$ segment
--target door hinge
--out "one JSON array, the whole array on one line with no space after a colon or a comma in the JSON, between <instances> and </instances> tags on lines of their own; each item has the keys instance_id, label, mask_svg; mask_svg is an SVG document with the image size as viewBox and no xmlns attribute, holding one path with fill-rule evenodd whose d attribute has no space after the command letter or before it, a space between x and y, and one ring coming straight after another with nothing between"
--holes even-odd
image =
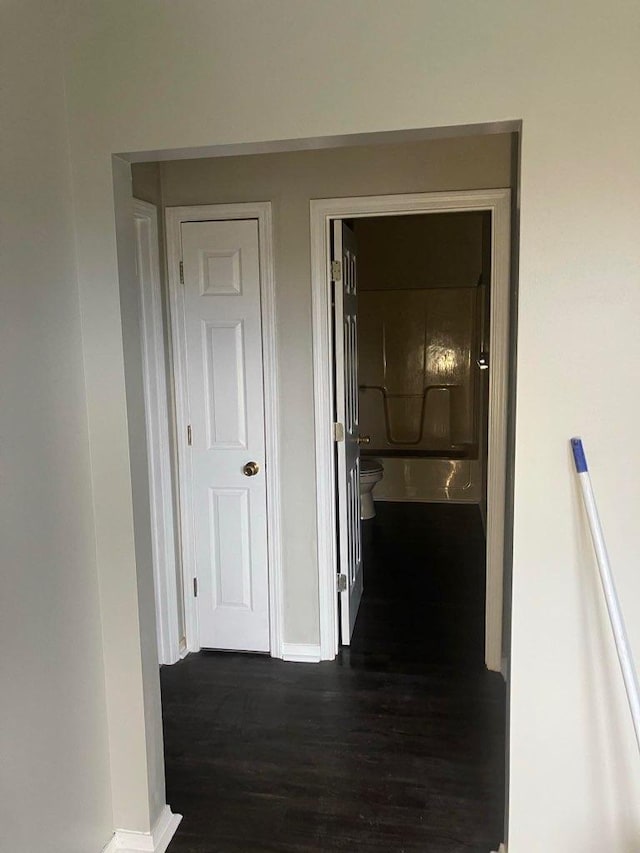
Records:
<instances>
[{"instance_id":1,"label":"door hinge","mask_svg":"<svg viewBox=\"0 0 640 853\"><path fill-rule=\"evenodd\" d=\"M193 591L194 597L198 597L198 580L195 576L193 579Z\"/></svg>"},{"instance_id":2,"label":"door hinge","mask_svg":"<svg viewBox=\"0 0 640 853\"><path fill-rule=\"evenodd\" d=\"M184 285L184 267L182 259L179 263L179 273L180 283Z\"/></svg>"},{"instance_id":3,"label":"door hinge","mask_svg":"<svg viewBox=\"0 0 640 853\"><path fill-rule=\"evenodd\" d=\"M342 264L340 260L335 260L331 262L331 279L336 282L340 281L342 277Z\"/></svg>"},{"instance_id":4,"label":"door hinge","mask_svg":"<svg viewBox=\"0 0 640 853\"><path fill-rule=\"evenodd\" d=\"M337 575L337 588L338 592L342 592L346 591L347 587L347 579L346 575L341 573Z\"/></svg>"},{"instance_id":5,"label":"door hinge","mask_svg":"<svg viewBox=\"0 0 640 853\"><path fill-rule=\"evenodd\" d=\"M191 425L187 425L187 441L189 446L192 446L192 429Z\"/></svg>"},{"instance_id":6,"label":"door hinge","mask_svg":"<svg viewBox=\"0 0 640 853\"><path fill-rule=\"evenodd\" d=\"M342 423L337 422L333 424L333 437L335 442L339 442L344 441L344 427Z\"/></svg>"}]
</instances>

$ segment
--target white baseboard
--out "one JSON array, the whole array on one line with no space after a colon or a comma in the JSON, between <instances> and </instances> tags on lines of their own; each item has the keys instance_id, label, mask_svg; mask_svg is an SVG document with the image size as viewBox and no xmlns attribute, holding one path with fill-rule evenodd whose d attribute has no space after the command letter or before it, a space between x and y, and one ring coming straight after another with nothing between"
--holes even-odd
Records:
<instances>
[{"instance_id":1,"label":"white baseboard","mask_svg":"<svg viewBox=\"0 0 640 853\"><path fill-rule=\"evenodd\" d=\"M171 813L170 806L166 805L150 833L146 833L123 830L116 830L112 839L103 850L103 853L165 853L168 846L183 816Z\"/></svg>"},{"instance_id":2,"label":"white baseboard","mask_svg":"<svg viewBox=\"0 0 640 853\"><path fill-rule=\"evenodd\" d=\"M300 644L282 643L282 659L290 662L317 663L321 661L321 649L319 644Z\"/></svg>"},{"instance_id":3,"label":"white baseboard","mask_svg":"<svg viewBox=\"0 0 640 853\"><path fill-rule=\"evenodd\" d=\"M498 851L492 851L492 853L507 853L507 849L505 844L503 842L499 847Z\"/></svg>"}]
</instances>

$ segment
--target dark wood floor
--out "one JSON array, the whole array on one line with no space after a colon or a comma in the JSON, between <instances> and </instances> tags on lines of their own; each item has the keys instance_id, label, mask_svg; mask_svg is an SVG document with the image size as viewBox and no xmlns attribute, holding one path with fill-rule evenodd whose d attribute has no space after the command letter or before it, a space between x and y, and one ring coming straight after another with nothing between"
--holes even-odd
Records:
<instances>
[{"instance_id":1,"label":"dark wood floor","mask_svg":"<svg viewBox=\"0 0 640 853\"><path fill-rule=\"evenodd\" d=\"M365 591L351 649L343 651L337 661L318 665L285 663L261 656L206 652L189 656L182 663L161 669L168 803L184 817L168 853L260 853L330 851L393 853L491 853L503 837L505 694L501 676L486 672L483 663L484 542L478 508L468 506L402 504L377 504L377 519L367 524Z\"/></svg>"}]
</instances>

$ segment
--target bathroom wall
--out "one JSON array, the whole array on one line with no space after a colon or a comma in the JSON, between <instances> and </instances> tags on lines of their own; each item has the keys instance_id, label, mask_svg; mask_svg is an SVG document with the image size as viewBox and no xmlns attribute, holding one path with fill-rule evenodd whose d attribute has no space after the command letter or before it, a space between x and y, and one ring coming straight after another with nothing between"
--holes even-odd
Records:
<instances>
[{"instance_id":1,"label":"bathroom wall","mask_svg":"<svg viewBox=\"0 0 640 853\"><path fill-rule=\"evenodd\" d=\"M356 219L352 225L358 241L359 292L370 290L417 289L437 287L465 287L477 285L482 268L482 223L487 215L481 212L444 213Z\"/></svg>"},{"instance_id":2,"label":"bathroom wall","mask_svg":"<svg viewBox=\"0 0 640 853\"><path fill-rule=\"evenodd\" d=\"M373 491L375 500L449 501L480 502L482 497L484 456L481 452L481 423L485 418L486 408L477 365L487 289L481 284L483 268L483 225L486 213L454 213L358 220L354 225L359 251L359 347L360 433L371 437L365 452L382 459L386 474Z\"/></svg>"}]
</instances>

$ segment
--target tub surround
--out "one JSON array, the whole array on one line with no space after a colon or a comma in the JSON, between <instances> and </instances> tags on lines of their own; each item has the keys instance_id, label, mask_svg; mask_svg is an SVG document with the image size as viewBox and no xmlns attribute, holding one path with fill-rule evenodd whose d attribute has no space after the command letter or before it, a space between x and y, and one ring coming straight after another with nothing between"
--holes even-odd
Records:
<instances>
[{"instance_id":1,"label":"tub surround","mask_svg":"<svg viewBox=\"0 0 640 853\"><path fill-rule=\"evenodd\" d=\"M488 288L483 282L483 269L488 265L484 249L485 218L483 214L438 214L434 215L360 220L355 225L359 251L359 406L360 432L370 438L362 455L382 460L385 476L373 489L374 500L481 503L483 483L483 455L480 448L486 402L478 360L486 348Z\"/></svg>"},{"instance_id":2,"label":"tub surround","mask_svg":"<svg viewBox=\"0 0 640 853\"><path fill-rule=\"evenodd\" d=\"M480 459L461 459L398 457L378 457L384 466L384 478L374 487L373 496L375 501L397 501L471 503L480 503L482 490L482 468Z\"/></svg>"},{"instance_id":3,"label":"tub surround","mask_svg":"<svg viewBox=\"0 0 640 853\"><path fill-rule=\"evenodd\" d=\"M364 291L359 293L359 356L360 416L361 430L370 436L370 451L382 456L387 451L436 451L445 456L452 451L463 451L477 445L476 401L477 379L476 351L480 349L477 337L477 288L434 288L422 290Z\"/></svg>"}]
</instances>

